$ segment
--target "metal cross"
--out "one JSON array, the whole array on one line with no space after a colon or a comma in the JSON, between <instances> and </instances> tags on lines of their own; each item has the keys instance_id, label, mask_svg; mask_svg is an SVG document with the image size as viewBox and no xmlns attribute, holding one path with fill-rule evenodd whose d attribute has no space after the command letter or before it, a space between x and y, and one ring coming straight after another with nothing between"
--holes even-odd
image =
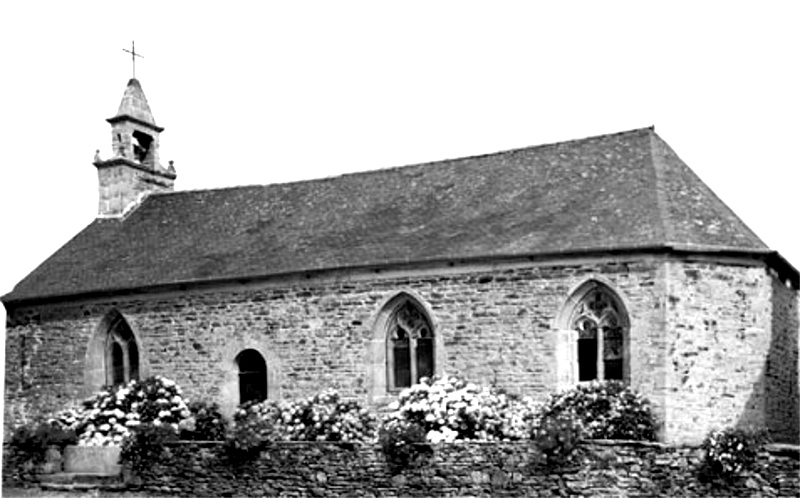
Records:
<instances>
[{"instance_id":1,"label":"metal cross","mask_svg":"<svg viewBox=\"0 0 800 498\"><path fill-rule=\"evenodd\" d=\"M133 77L135 80L135 57L138 57L143 58L143 56L135 52L135 43L136 42L132 41L132 50L123 49L123 51L131 54L132 56L133 68Z\"/></svg>"}]
</instances>

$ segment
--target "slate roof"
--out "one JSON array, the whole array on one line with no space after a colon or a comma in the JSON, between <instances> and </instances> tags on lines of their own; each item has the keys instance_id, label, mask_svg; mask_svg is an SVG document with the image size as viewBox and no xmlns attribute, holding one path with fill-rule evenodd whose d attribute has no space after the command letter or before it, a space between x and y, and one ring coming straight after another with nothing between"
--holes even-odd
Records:
<instances>
[{"instance_id":1,"label":"slate roof","mask_svg":"<svg viewBox=\"0 0 800 498\"><path fill-rule=\"evenodd\" d=\"M696 176L651 128L496 153L294 183L153 194L124 219L97 219L19 283L4 302L159 286L258 277L313 270L389 265L402 263L524 256L564 255L595 251L658 248L767 254L772 251Z\"/></svg>"}]
</instances>

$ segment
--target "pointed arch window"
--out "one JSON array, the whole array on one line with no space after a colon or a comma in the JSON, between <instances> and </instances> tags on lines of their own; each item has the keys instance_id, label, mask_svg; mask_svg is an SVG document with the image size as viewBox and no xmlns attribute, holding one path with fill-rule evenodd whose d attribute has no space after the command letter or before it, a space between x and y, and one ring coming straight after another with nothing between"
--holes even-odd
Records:
<instances>
[{"instance_id":1,"label":"pointed arch window","mask_svg":"<svg viewBox=\"0 0 800 498\"><path fill-rule=\"evenodd\" d=\"M124 384L130 381L139 379L139 352L135 338L129 326L122 316L118 316L111 324L106 339L106 385L113 386Z\"/></svg>"},{"instance_id":2,"label":"pointed arch window","mask_svg":"<svg viewBox=\"0 0 800 498\"><path fill-rule=\"evenodd\" d=\"M424 377L432 377L435 371L434 356L434 338L432 326L425 315L411 299L404 299L396 308L388 322L387 353L387 373L389 390L396 390L409 387Z\"/></svg>"},{"instance_id":3,"label":"pointed arch window","mask_svg":"<svg viewBox=\"0 0 800 498\"><path fill-rule=\"evenodd\" d=\"M577 381L606 380L627 380L626 352L628 319L618 299L611 290L602 285L594 285L580 300L574 310L571 320L571 329L577 332Z\"/></svg>"},{"instance_id":4,"label":"pointed arch window","mask_svg":"<svg viewBox=\"0 0 800 498\"><path fill-rule=\"evenodd\" d=\"M257 402L264 401L267 397L267 368L266 363L262 355L257 351L253 349L247 349L238 354L235 360L239 371L239 382L240 404L252 401Z\"/></svg>"}]
</instances>

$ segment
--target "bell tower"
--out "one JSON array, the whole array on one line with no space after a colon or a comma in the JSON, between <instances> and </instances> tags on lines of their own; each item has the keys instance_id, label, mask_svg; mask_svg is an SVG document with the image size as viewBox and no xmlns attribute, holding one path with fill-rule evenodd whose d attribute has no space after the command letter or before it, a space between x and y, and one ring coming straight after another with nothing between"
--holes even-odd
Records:
<instances>
[{"instance_id":1,"label":"bell tower","mask_svg":"<svg viewBox=\"0 0 800 498\"><path fill-rule=\"evenodd\" d=\"M164 128L157 126L144 93L138 80L133 77L128 83L116 115L106 120L111 124L112 140L112 157L104 160L97 155L93 164L98 169L99 189L98 217L116 217L121 216L138 205L145 196L153 192L172 191L176 175L171 163L167 169L161 166L159 159L159 137Z\"/></svg>"}]
</instances>

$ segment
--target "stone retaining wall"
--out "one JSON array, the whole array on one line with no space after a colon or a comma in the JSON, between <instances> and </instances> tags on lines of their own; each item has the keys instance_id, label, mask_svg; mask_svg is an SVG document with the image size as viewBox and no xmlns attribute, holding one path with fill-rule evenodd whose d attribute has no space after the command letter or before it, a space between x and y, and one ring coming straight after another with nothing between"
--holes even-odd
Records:
<instances>
[{"instance_id":1,"label":"stone retaining wall","mask_svg":"<svg viewBox=\"0 0 800 498\"><path fill-rule=\"evenodd\" d=\"M391 472L378 446L365 445L345 446L332 443L280 443L262 453L256 461L233 467L225 462L221 445L214 443L179 443L168 447L173 457L170 465L153 468L140 482L142 489L150 493L164 493L186 496L529 496L539 497L560 496L800 496L800 450L796 447L773 448L760 454L756 468L742 476L730 487L715 486L699 477L697 466L701 453L697 447L671 446L654 443L627 443L595 441L582 446L582 462L570 469L548 469L537 464L530 446L524 443L460 443L435 446L433 455L424 466L396 473Z\"/></svg>"}]
</instances>

